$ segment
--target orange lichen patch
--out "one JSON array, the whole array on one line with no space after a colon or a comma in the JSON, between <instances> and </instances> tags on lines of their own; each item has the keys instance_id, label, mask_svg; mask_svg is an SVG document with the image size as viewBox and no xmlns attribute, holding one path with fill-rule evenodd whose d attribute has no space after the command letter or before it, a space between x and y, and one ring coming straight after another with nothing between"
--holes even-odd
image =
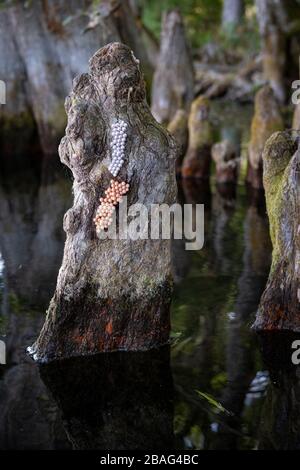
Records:
<instances>
[{"instance_id":1,"label":"orange lichen patch","mask_svg":"<svg viewBox=\"0 0 300 470\"><path fill-rule=\"evenodd\" d=\"M106 333L110 334L111 335L113 330L112 321L110 320L107 324L105 329Z\"/></svg>"}]
</instances>

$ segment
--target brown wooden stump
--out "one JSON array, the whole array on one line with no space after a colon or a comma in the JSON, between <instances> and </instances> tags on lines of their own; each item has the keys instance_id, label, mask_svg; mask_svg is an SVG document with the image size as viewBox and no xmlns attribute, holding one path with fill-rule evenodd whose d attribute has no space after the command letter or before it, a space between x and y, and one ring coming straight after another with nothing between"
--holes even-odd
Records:
<instances>
[{"instance_id":1,"label":"brown wooden stump","mask_svg":"<svg viewBox=\"0 0 300 470\"><path fill-rule=\"evenodd\" d=\"M56 290L49 307L46 321L38 339L30 351L37 360L46 361L51 359L114 350L145 350L167 343L169 336L169 306L171 298L172 284L170 262L170 240L133 239L98 240L93 220L101 196L108 186L112 176L108 169L111 158L110 150L111 126L118 118L126 122L128 137L125 152L125 160L118 177L130 184L127 201L128 208L134 203L143 203L149 210L151 203L172 205L176 199L175 163L177 148L171 136L153 118L145 99L144 83L136 58L128 47L119 43L112 43L99 50L90 61L90 72L75 79L72 93L66 100L68 123L65 136L61 142L59 150L61 160L71 169L74 179L74 206L65 214L64 227L67 235L62 265L58 277Z\"/></svg>"},{"instance_id":2,"label":"brown wooden stump","mask_svg":"<svg viewBox=\"0 0 300 470\"><path fill-rule=\"evenodd\" d=\"M268 281L266 288L262 296L255 323L254 328L261 330L284 330L300 331L300 291L299 287L300 273L300 229L299 182L300 156L296 143L289 132L277 132L270 137L266 144L263 156L264 166L264 184L266 196L267 210L269 216L271 240L273 245L272 264Z\"/></svg>"}]
</instances>

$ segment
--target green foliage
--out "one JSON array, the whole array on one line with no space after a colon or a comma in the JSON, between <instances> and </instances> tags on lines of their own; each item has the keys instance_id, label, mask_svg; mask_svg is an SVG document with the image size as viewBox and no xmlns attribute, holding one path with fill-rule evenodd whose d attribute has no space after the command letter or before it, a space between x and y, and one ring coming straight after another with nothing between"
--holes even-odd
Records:
<instances>
[{"instance_id":1,"label":"green foliage","mask_svg":"<svg viewBox=\"0 0 300 470\"><path fill-rule=\"evenodd\" d=\"M213 407L214 411L219 412L225 413L229 415L232 415L232 413L227 410L215 399L210 395L206 393L196 390L196 392L200 398L205 400Z\"/></svg>"},{"instance_id":2,"label":"green foliage","mask_svg":"<svg viewBox=\"0 0 300 470\"><path fill-rule=\"evenodd\" d=\"M216 0L213 2L210 0L185 0L184 2L181 0L140 0L140 4L143 12L143 20L146 26L159 38L161 23L161 17L163 12L173 8L179 8L184 17L187 33L193 47L198 47L211 40L219 26L221 20L222 0Z\"/></svg>"}]
</instances>

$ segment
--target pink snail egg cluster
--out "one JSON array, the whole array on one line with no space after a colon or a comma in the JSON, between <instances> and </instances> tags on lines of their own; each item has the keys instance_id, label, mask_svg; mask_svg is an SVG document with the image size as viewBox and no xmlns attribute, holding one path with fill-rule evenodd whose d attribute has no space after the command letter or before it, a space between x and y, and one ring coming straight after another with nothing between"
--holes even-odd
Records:
<instances>
[{"instance_id":1,"label":"pink snail egg cluster","mask_svg":"<svg viewBox=\"0 0 300 470\"><path fill-rule=\"evenodd\" d=\"M114 210L116 205L121 202L123 196L128 192L129 188L129 184L125 182L119 182L114 180L110 180L110 186L105 191L105 197L99 198L100 204L97 209L95 218L93 219L96 226L96 230L102 230L108 228L112 222L112 218Z\"/></svg>"}]
</instances>

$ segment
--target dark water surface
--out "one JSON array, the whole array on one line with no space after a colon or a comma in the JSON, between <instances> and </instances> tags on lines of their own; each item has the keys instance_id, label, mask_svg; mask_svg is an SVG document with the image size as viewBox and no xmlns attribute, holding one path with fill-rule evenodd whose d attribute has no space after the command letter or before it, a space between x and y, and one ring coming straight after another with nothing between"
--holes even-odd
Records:
<instances>
[{"instance_id":1,"label":"dark water surface","mask_svg":"<svg viewBox=\"0 0 300 470\"><path fill-rule=\"evenodd\" d=\"M186 252L182 241L173 241L173 265L176 284L172 312L172 345L159 350L142 353L125 353L103 354L93 357L71 359L39 367L25 355L25 348L35 340L43 323L46 308L53 293L62 255L64 236L62 229L63 214L71 204L71 183L66 171L54 169L48 161L37 168L33 159L25 157L13 167L4 159L1 170L0 193L0 283L1 303L0 332L7 345L7 365L0 368L0 449L137 449L217 449L296 448L300 446L299 425L300 388L298 371L292 367L288 352L291 339L288 335L269 335L259 339L250 328L269 271L271 248L268 232L268 224L263 200L257 195L248 194L243 184L239 184L236 195L233 188L217 188L212 180L211 191L202 183L179 184L180 202L205 203L205 244L203 250ZM245 107L234 128L231 120L222 123L215 108L216 134L232 138L243 149L248 138L249 110Z\"/></svg>"}]
</instances>

